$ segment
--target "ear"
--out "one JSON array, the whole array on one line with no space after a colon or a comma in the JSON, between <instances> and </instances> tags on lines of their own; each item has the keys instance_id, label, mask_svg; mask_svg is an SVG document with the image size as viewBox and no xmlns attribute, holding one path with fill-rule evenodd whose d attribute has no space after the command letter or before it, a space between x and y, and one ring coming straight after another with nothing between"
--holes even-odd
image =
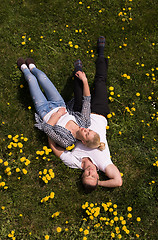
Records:
<instances>
[{"instance_id":1,"label":"ear","mask_svg":"<svg viewBox=\"0 0 158 240\"><path fill-rule=\"evenodd\" d=\"M82 141L83 145L86 145L86 141L82 140L81 143Z\"/></svg>"}]
</instances>

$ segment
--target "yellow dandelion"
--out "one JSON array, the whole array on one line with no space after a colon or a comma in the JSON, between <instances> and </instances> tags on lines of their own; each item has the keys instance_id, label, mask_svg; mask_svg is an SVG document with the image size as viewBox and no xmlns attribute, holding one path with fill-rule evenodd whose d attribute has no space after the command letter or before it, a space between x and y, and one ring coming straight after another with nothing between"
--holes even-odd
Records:
<instances>
[{"instance_id":1,"label":"yellow dandelion","mask_svg":"<svg viewBox=\"0 0 158 240\"><path fill-rule=\"evenodd\" d=\"M138 221L136 222L138 222L142 221L141 220L140 216L139 218L138 216L136 220Z\"/></svg>"},{"instance_id":2,"label":"yellow dandelion","mask_svg":"<svg viewBox=\"0 0 158 240\"><path fill-rule=\"evenodd\" d=\"M132 211L132 207L127 207L127 209L129 212Z\"/></svg>"},{"instance_id":3,"label":"yellow dandelion","mask_svg":"<svg viewBox=\"0 0 158 240\"><path fill-rule=\"evenodd\" d=\"M62 230L62 228L61 227L57 227L56 230L59 234Z\"/></svg>"},{"instance_id":4,"label":"yellow dandelion","mask_svg":"<svg viewBox=\"0 0 158 240\"><path fill-rule=\"evenodd\" d=\"M114 89L113 85L112 87L111 85L109 88L110 91L113 91Z\"/></svg>"},{"instance_id":5,"label":"yellow dandelion","mask_svg":"<svg viewBox=\"0 0 158 240\"><path fill-rule=\"evenodd\" d=\"M107 118L111 118L112 116L112 114L108 114L107 117Z\"/></svg>"},{"instance_id":6,"label":"yellow dandelion","mask_svg":"<svg viewBox=\"0 0 158 240\"><path fill-rule=\"evenodd\" d=\"M26 175L27 174L27 170L26 169L22 169L22 172Z\"/></svg>"},{"instance_id":7,"label":"yellow dandelion","mask_svg":"<svg viewBox=\"0 0 158 240\"><path fill-rule=\"evenodd\" d=\"M49 240L49 235L45 235L45 240Z\"/></svg>"},{"instance_id":8,"label":"yellow dandelion","mask_svg":"<svg viewBox=\"0 0 158 240\"><path fill-rule=\"evenodd\" d=\"M79 49L77 48L80 46L76 45L74 47L75 49Z\"/></svg>"},{"instance_id":9,"label":"yellow dandelion","mask_svg":"<svg viewBox=\"0 0 158 240\"><path fill-rule=\"evenodd\" d=\"M84 235L88 235L89 234L89 230L87 229L85 230L84 231Z\"/></svg>"},{"instance_id":10,"label":"yellow dandelion","mask_svg":"<svg viewBox=\"0 0 158 240\"><path fill-rule=\"evenodd\" d=\"M2 164L4 164L4 166L8 166L8 161L6 161Z\"/></svg>"}]
</instances>

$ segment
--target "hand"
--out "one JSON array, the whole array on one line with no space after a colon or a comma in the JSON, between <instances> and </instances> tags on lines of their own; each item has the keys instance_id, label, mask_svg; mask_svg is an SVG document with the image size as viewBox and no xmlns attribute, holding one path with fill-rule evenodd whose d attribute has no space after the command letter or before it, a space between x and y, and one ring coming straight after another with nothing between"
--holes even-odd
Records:
<instances>
[{"instance_id":1,"label":"hand","mask_svg":"<svg viewBox=\"0 0 158 240\"><path fill-rule=\"evenodd\" d=\"M75 73L75 77L76 75L81 81L82 79L83 84L85 82L87 82L87 78L85 73L80 71L78 71Z\"/></svg>"},{"instance_id":2,"label":"hand","mask_svg":"<svg viewBox=\"0 0 158 240\"><path fill-rule=\"evenodd\" d=\"M59 114L61 115L59 116L64 116L62 115L66 114L66 108L64 107L60 107L62 108L58 108L60 109L56 112Z\"/></svg>"}]
</instances>

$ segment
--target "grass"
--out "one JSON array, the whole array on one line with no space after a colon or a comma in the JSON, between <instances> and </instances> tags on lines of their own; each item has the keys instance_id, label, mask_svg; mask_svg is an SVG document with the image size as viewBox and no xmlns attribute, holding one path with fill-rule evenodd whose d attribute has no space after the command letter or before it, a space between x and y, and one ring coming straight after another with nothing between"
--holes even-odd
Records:
<instances>
[{"instance_id":1,"label":"grass","mask_svg":"<svg viewBox=\"0 0 158 240\"><path fill-rule=\"evenodd\" d=\"M127 1L115 0L97 1L88 0L83 2L58 0L53 1L27 0L9 1L5 0L1 2L0 14L1 18L0 29L0 50L1 54L0 63L0 157L1 161L0 166L0 239L85 239L120 239L148 239L153 240L157 239L157 156L157 122L158 118L157 99L157 78L158 74L157 57L157 0ZM97 38L101 35L106 36L106 43L105 56L109 56L108 87L113 86L115 90L109 90L109 99L112 116L109 120L109 128L106 133L113 162L116 164L123 176L123 186L115 189L99 188L91 194L85 194L80 181L81 171L70 169L51 153L42 153L43 146L48 146L46 135L34 128L34 109L27 85L21 73L16 66L16 62L19 57L33 57L38 67L46 73L67 101L73 96L73 82L72 78L73 62L80 57L82 61L91 87L95 73L96 45ZM131 232L123 230L121 221L110 222L113 218L109 209L117 204L118 217L123 216L127 221L126 226ZM46 185L39 176L39 171L52 169L55 175ZM55 194L53 198L41 204L42 199L49 196L51 192ZM14 145L9 149L10 142L17 143L23 143L23 147ZM95 210L94 206L98 206L100 210L92 220ZM132 206L132 218L128 217L129 211L126 209ZM59 216L51 217L55 212L60 212ZM102 203L106 203L107 211L103 209ZM22 156L26 158L23 163L21 160ZM137 221L137 217L141 217L141 222ZM106 178L102 173L99 178ZM99 220L105 217L110 220ZM15 172L18 167L21 172ZM7 137L12 134L12 138ZM27 169L27 174L23 169ZM7 166L10 170L6 171Z\"/></svg>"}]
</instances>

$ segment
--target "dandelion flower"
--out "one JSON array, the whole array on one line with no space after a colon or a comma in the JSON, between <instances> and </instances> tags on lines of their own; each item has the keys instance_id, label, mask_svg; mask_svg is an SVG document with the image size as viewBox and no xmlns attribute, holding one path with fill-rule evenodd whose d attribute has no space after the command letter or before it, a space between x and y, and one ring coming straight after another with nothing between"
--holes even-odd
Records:
<instances>
[{"instance_id":1,"label":"dandelion flower","mask_svg":"<svg viewBox=\"0 0 158 240\"><path fill-rule=\"evenodd\" d=\"M138 216L136 220L139 222L141 221L141 218L139 217Z\"/></svg>"},{"instance_id":2,"label":"dandelion flower","mask_svg":"<svg viewBox=\"0 0 158 240\"><path fill-rule=\"evenodd\" d=\"M112 116L112 114L108 114L107 117L107 118L111 118Z\"/></svg>"},{"instance_id":3,"label":"dandelion flower","mask_svg":"<svg viewBox=\"0 0 158 240\"><path fill-rule=\"evenodd\" d=\"M22 169L22 172L26 175L27 174L27 170L26 169Z\"/></svg>"},{"instance_id":4,"label":"dandelion flower","mask_svg":"<svg viewBox=\"0 0 158 240\"><path fill-rule=\"evenodd\" d=\"M88 235L89 234L89 230L87 229L85 230L84 231L84 235Z\"/></svg>"},{"instance_id":5,"label":"dandelion flower","mask_svg":"<svg viewBox=\"0 0 158 240\"><path fill-rule=\"evenodd\" d=\"M59 233L63 230L59 227L57 227L56 231Z\"/></svg>"},{"instance_id":6,"label":"dandelion flower","mask_svg":"<svg viewBox=\"0 0 158 240\"><path fill-rule=\"evenodd\" d=\"M129 212L132 211L132 207L128 207L127 209Z\"/></svg>"},{"instance_id":7,"label":"dandelion flower","mask_svg":"<svg viewBox=\"0 0 158 240\"><path fill-rule=\"evenodd\" d=\"M113 85L112 87L111 85L109 88L110 91L113 91L114 89Z\"/></svg>"},{"instance_id":8,"label":"dandelion flower","mask_svg":"<svg viewBox=\"0 0 158 240\"><path fill-rule=\"evenodd\" d=\"M49 235L45 235L45 240L49 240Z\"/></svg>"}]
</instances>

